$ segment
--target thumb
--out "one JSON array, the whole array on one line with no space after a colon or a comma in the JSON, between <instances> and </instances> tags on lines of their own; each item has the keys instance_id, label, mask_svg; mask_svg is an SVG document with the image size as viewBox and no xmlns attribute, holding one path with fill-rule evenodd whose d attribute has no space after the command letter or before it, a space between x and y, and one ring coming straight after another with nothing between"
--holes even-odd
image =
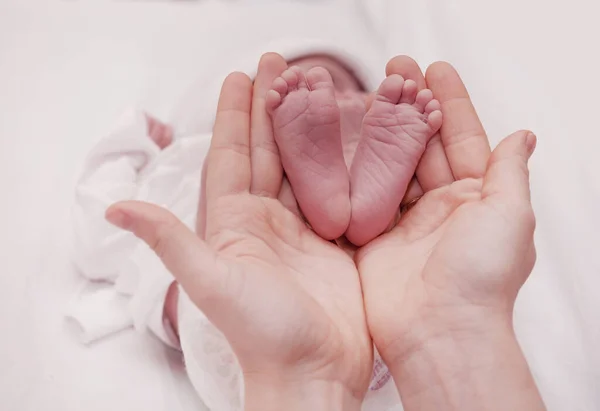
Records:
<instances>
[{"instance_id":1,"label":"thumb","mask_svg":"<svg viewBox=\"0 0 600 411\"><path fill-rule=\"evenodd\" d=\"M184 289L192 301L203 311L209 300L214 304L216 299L226 298L223 276L217 262L217 256L197 235L190 230L176 217L166 209L147 203L135 201L126 201L112 205L106 212L106 219L111 223L134 234L148 244L159 257L178 282Z\"/></svg>"},{"instance_id":2,"label":"thumb","mask_svg":"<svg viewBox=\"0 0 600 411\"><path fill-rule=\"evenodd\" d=\"M495 197L499 196L512 202L530 201L530 193L528 161L534 150L536 145L536 138L534 134L529 131L519 131L504 139L500 143L494 150L489 160L483 184L482 195L484 199L490 197Z\"/></svg>"}]
</instances>

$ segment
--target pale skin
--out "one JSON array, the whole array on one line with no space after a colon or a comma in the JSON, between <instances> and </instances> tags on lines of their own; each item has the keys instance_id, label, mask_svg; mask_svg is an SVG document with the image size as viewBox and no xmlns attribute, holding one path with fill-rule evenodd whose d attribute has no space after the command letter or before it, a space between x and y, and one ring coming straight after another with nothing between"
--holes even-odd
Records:
<instances>
[{"instance_id":1,"label":"pale skin","mask_svg":"<svg viewBox=\"0 0 600 411\"><path fill-rule=\"evenodd\" d=\"M337 239L343 235L356 246L364 245L384 232L398 211L398 207L405 194L410 181L431 137L439 130L442 122L442 114L439 103L428 89L418 91L416 82L397 75L388 76L380 85L367 112L360 118L359 141L348 169L343 146L349 136L342 137L343 122L339 92L330 73L320 66L305 70L297 66L292 66L283 72L274 82L266 97L267 108L273 120L273 128L282 164L303 214L315 232L325 239ZM355 98L364 105L366 94L355 93Z\"/></svg>"},{"instance_id":2,"label":"pale skin","mask_svg":"<svg viewBox=\"0 0 600 411\"><path fill-rule=\"evenodd\" d=\"M246 76L235 72L224 83L205 174L196 235L166 210L149 204L126 202L114 205L106 212L109 221L136 234L154 249L194 302L228 338L244 371L247 410L290 409L359 410L370 379L373 340L393 374L406 410L543 410L543 405L512 330L512 309L517 292L531 270L535 256L533 241L534 220L529 200L527 161L535 146L535 137L523 131L506 138L491 155L486 137L460 78L450 66L441 62L430 67L425 80L414 61L402 56L391 61L387 69L432 90L441 104L445 119L438 137L433 137L417 170L419 183L408 195L425 194L392 231L359 249L354 259L307 228L295 211L273 137L271 123L264 109L264 97L274 79L287 67L280 55L264 55L254 87Z\"/></svg>"},{"instance_id":3,"label":"pale skin","mask_svg":"<svg viewBox=\"0 0 600 411\"><path fill-rule=\"evenodd\" d=\"M388 73L405 73L423 87L426 83L440 101L445 118L438 142L434 141L417 171L425 195L392 231L359 250L355 258L361 277L369 326L375 343L391 370L406 409L538 410L544 406L513 332L512 313L517 293L531 271L535 260L533 237L535 221L530 202L527 162L535 147L536 138L530 132L518 132L508 137L490 154L487 139L466 91L455 71L445 63L438 63L429 68L425 82L417 68L402 57L388 64Z\"/></svg>"}]
</instances>

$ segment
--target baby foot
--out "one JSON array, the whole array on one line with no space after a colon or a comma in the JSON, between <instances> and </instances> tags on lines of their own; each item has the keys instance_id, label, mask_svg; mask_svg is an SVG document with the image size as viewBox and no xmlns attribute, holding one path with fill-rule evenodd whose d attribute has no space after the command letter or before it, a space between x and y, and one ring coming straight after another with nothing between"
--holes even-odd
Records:
<instances>
[{"instance_id":1,"label":"baby foot","mask_svg":"<svg viewBox=\"0 0 600 411\"><path fill-rule=\"evenodd\" d=\"M333 80L328 71L318 66L305 72L297 67L291 67L275 80L271 89L266 96L266 106L272 117L274 136L279 149L283 166L301 210L316 233L328 240L340 237L347 229L350 217L349 178L343 155L340 126L340 110L336 101Z\"/></svg>"},{"instance_id":2,"label":"baby foot","mask_svg":"<svg viewBox=\"0 0 600 411\"><path fill-rule=\"evenodd\" d=\"M366 244L384 231L396 213L410 181L430 138L440 129L442 122L442 115L439 102L433 98L432 90L424 89L417 93L417 84L411 80L406 81L399 75L391 75L383 81L370 108L363 121L361 137L350 172L352 214L346 237L357 246Z\"/></svg>"},{"instance_id":3,"label":"baby foot","mask_svg":"<svg viewBox=\"0 0 600 411\"><path fill-rule=\"evenodd\" d=\"M164 149L172 143L173 139L173 131L172 127L147 114L146 113L146 117L149 137L155 142L160 149Z\"/></svg>"}]
</instances>

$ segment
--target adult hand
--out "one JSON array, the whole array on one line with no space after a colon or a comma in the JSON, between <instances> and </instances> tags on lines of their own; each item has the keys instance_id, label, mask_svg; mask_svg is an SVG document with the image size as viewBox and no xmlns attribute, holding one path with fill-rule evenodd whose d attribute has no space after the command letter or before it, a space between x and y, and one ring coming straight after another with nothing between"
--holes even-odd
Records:
<instances>
[{"instance_id":1,"label":"adult hand","mask_svg":"<svg viewBox=\"0 0 600 411\"><path fill-rule=\"evenodd\" d=\"M395 229L360 249L355 256L362 282L368 323L375 345L392 371L406 410L418 409L531 410L544 408L515 338L512 326L512 312L516 295L531 271L535 260L533 237L535 221L530 202L527 162L535 147L535 137L529 131L518 132L503 140L491 155L486 136L460 78L451 66L441 62L430 66L425 80L415 62L405 57L398 57L388 64L388 74L396 73L415 80L420 87L428 86L442 105L444 123L439 135L433 139L416 173L424 195L409 212L403 215Z\"/></svg>"},{"instance_id":2,"label":"adult hand","mask_svg":"<svg viewBox=\"0 0 600 411\"><path fill-rule=\"evenodd\" d=\"M198 219L198 235L189 230L167 210L146 203L128 202L116 204L107 211L109 221L132 232L152 247L192 300L225 335L237 356L244 374L246 409L333 409L359 410L368 386L372 368L372 345L366 325L358 273L352 259L336 246L318 237L278 199L282 185L282 173L267 114L264 109L264 95L285 64L281 56L270 54L262 58L253 93L251 80L244 74L232 73L223 85L210 149L203 179L203 194Z\"/></svg>"}]
</instances>

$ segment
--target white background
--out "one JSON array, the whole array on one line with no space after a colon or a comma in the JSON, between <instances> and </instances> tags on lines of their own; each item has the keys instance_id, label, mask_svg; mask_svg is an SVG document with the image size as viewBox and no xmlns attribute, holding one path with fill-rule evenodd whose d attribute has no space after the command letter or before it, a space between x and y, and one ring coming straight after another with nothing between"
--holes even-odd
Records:
<instances>
[{"instance_id":1,"label":"white background","mask_svg":"<svg viewBox=\"0 0 600 411\"><path fill-rule=\"evenodd\" d=\"M0 11L0 409L15 410L199 410L178 357L150 338L130 332L89 348L78 346L69 336L60 313L80 282L68 262L69 206L77 174L86 153L128 104L139 104L168 121L173 108L195 78L205 76L206 60L218 58L235 62L235 35L220 44L217 32L225 20L207 19L215 1L110 3L106 1L56 2L1 0ZM591 1L548 2L543 0L488 2L472 0L378 0L366 3L374 14L370 23L379 31L388 56L407 52L424 65L441 58L455 63L467 83L494 145L503 136L519 128L532 128L539 137L538 150L532 162L533 197L538 219L538 264L518 302L516 321L517 332L550 410L590 410L600 408L600 230L599 99L600 92L599 5Z\"/></svg>"}]
</instances>

